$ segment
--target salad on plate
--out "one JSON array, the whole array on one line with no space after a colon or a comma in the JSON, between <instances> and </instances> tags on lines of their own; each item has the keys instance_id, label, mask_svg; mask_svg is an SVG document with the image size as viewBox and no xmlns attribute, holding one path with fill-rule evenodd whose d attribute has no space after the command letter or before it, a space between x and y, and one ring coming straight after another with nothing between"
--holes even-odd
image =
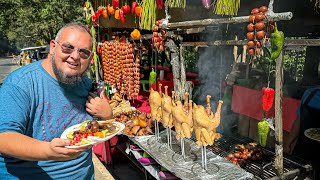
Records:
<instances>
[{"instance_id":1,"label":"salad on plate","mask_svg":"<svg viewBox=\"0 0 320 180\"><path fill-rule=\"evenodd\" d=\"M118 122L110 122L110 120L104 121L91 120L87 120L81 123L70 127L63 132L61 136L62 139L69 139L70 141L70 145L65 147L70 148L77 148L92 145L109 140L110 139L114 136L121 132L124 128L124 125Z\"/></svg>"}]
</instances>

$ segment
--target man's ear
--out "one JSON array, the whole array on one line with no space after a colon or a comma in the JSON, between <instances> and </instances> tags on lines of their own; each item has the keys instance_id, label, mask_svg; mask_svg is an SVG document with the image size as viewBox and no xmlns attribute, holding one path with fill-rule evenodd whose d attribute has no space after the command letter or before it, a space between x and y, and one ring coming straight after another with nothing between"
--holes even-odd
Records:
<instances>
[{"instance_id":1,"label":"man's ear","mask_svg":"<svg viewBox=\"0 0 320 180\"><path fill-rule=\"evenodd\" d=\"M53 40L51 40L50 43L50 47L49 54L52 55L56 46L56 42Z\"/></svg>"}]
</instances>

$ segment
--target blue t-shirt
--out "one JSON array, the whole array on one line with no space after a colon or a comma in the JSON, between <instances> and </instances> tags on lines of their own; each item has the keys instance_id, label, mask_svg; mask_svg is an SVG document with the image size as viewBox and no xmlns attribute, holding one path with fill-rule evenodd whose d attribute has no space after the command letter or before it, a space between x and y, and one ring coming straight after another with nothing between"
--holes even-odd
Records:
<instances>
[{"instance_id":1,"label":"blue t-shirt","mask_svg":"<svg viewBox=\"0 0 320 180\"><path fill-rule=\"evenodd\" d=\"M311 99L307 105L312 108L320 110L320 87L313 87L315 88L311 88L305 91L301 99L301 101L298 109L297 110L297 115L300 116L300 110L303 103L304 103L311 93L313 91L317 89L318 89L318 90Z\"/></svg>"},{"instance_id":2,"label":"blue t-shirt","mask_svg":"<svg viewBox=\"0 0 320 180\"><path fill-rule=\"evenodd\" d=\"M42 61L39 61L18 69L8 75L0 89L0 132L17 132L42 141L50 141L54 138L59 138L62 133L66 128L92 118L85 110L85 105L91 85L91 81L87 78L83 78L82 82L76 85L71 85L61 84L50 75L41 65ZM94 170L92 160L92 151L88 150L75 159L67 161L27 161L7 156L0 153L0 179L37 179L41 180L54 179L78 179L94 179Z\"/></svg>"}]
</instances>

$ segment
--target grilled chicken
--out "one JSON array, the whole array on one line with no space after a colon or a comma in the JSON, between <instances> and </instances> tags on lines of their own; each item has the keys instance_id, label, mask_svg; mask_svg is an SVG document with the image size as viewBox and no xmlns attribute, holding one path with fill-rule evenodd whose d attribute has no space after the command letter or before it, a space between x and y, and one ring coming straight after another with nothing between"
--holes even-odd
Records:
<instances>
[{"instance_id":1,"label":"grilled chicken","mask_svg":"<svg viewBox=\"0 0 320 180\"><path fill-rule=\"evenodd\" d=\"M220 122L220 118L221 108L223 101L220 100L215 114L212 112L210 104L210 100L211 96L207 95L207 108L205 109L202 105L198 105L194 104L193 111L193 117L195 125L194 124L196 133L195 131L197 141L197 145L202 146L212 145L214 143L214 139L220 137L220 133L216 133L216 128L219 126Z\"/></svg>"},{"instance_id":2,"label":"grilled chicken","mask_svg":"<svg viewBox=\"0 0 320 180\"><path fill-rule=\"evenodd\" d=\"M162 114L161 111L161 103L162 101L161 96L158 92L153 90L154 89L151 89L149 99L150 106L151 110L151 114L152 118L158 121L162 120L161 119Z\"/></svg>"},{"instance_id":3,"label":"grilled chicken","mask_svg":"<svg viewBox=\"0 0 320 180\"><path fill-rule=\"evenodd\" d=\"M191 136L193 129L192 110L192 100L188 101L188 98L186 98L185 101L188 106L182 105L182 102L180 101L175 102L177 103L173 103L173 107L172 112L173 122L175 127L176 133L177 134L176 137L178 139L188 137L186 138L191 138Z\"/></svg>"},{"instance_id":4,"label":"grilled chicken","mask_svg":"<svg viewBox=\"0 0 320 180\"><path fill-rule=\"evenodd\" d=\"M170 96L168 96L168 86L163 87L165 88L165 93L162 98L162 107L161 105L162 113L162 122L164 127L167 128L167 127L171 128L172 126L172 100Z\"/></svg>"}]
</instances>

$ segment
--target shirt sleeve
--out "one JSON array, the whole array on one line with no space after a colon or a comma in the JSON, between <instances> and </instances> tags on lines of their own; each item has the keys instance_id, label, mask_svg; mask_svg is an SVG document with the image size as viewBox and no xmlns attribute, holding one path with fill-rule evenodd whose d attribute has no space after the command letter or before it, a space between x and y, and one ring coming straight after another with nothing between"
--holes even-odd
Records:
<instances>
[{"instance_id":1,"label":"shirt sleeve","mask_svg":"<svg viewBox=\"0 0 320 180\"><path fill-rule=\"evenodd\" d=\"M23 134L26 130L27 123L29 120L29 115L31 107L30 103L30 99L25 90L19 86L9 82L2 85L0 89L0 101L1 99L0 108L0 132L16 132L21 133Z\"/></svg>"}]
</instances>

